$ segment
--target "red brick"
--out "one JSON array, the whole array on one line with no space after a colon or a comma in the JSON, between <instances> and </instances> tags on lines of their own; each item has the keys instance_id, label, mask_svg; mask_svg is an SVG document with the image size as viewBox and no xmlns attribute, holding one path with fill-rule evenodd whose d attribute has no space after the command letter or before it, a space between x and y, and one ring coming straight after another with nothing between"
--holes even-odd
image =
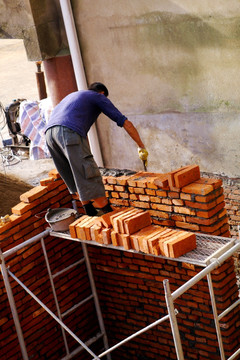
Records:
<instances>
[{"instance_id":1,"label":"red brick","mask_svg":"<svg viewBox=\"0 0 240 360\"><path fill-rule=\"evenodd\" d=\"M139 172L135 174L130 176L129 177L127 180L127 184L132 187L136 187L138 179L139 180L143 177L145 173L143 172Z\"/></svg>"},{"instance_id":2,"label":"red brick","mask_svg":"<svg viewBox=\"0 0 240 360\"><path fill-rule=\"evenodd\" d=\"M207 195L204 196L200 195L196 195L195 197L195 201L200 202L209 202L213 200L214 198L214 200L223 194L223 188L219 188L217 189L211 193Z\"/></svg>"},{"instance_id":3,"label":"red brick","mask_svg":"<svg viewBox=\"0 0 240 360\"><path fill-rule=\"evenodd\" d=\"M175 226L175 222L172 220L164 220L159 218L157 219L153 218L152 222L155 224L163 226L172 227L174 227Z\"/></svg>"},{"instance_id":4,"label":"red brick","mask_svg":"<svg viewBox=\"0 0 240 360\"><path fill-rule=\"evenodd\" d=\"M107 217L103 217L103 219L106 219L109 224L110 221L110 223L113 228L114 224L113 222L116 217L120 217L119 216L124 214L134 209L135 208L130 208L126 207L128 208L124 208L120 210L115 211L108 213L108 215L106 214L104 214L108 216Z\"/></svg>"},{"instance_id":5,"label":"red brick","mask_svg":"<svg viewBox=\"0 0 240 360\"><path fill-rule=\"evenodd\" d=\"M212 185L214 189L216 189L222 186L222 180L220 179L203 178L202 178L201 178L197 180L196 183L203 184L207 184Z\"/></svg>"},{"instance_id":6,"label":"red brick","mask_svg":"<svg viewBox=\"0 0 240 360\"><path fill-rule=\"evenodd\" d=\"M153 174L152 177L152 179L149 179L149 184L147 186L150 188L155 188L153 189L160 188L168 188L169 184L168 183L168 179L166 174ZM154 184L157 187L153 187Z\"/></svg>"},{"instance_id":7,"label":"red brick","mask_svg":"<svg viewBox=\"0 0 240 360\"><path fill-rule=\"evenodd\" d=\"M95 217L91 217L91 221L90 221L84 226L85 236L87 237L84 239L89 241L92 240L91 228L94 224L100 228L101 230L102 228L102 226L100 225L96 225L95 222L96 218L97 220L97 216L93 216Z\"/></svg>"},{"instance_id":8,"label":"red brick","mask_svg":"<svg viewBox=\"0 0 240 360\"><path fill-rule=\"evenodd\" d=\"M140 251L139 242L138 243L138 238L134 237L132 238L130 235L130 244L131 248L135 250L136 251Z\"/></svg>"},{"instance_id":9,"label":"red brick","mask_svg":"<svg viewBox=\"0 0 240 360\"><path fill-rule=\"evenodd\" d=\"M136 181L136 186L142 188L146 188L147 187L146 183L147 185L147 181L146 178L142 178L142 179Z\"/></svg>"},{"instance_id":10,"label":"red brick","mask_svg":"<svg viewBox=\"0 0 240 360\"><path fill-rule=\"evenodd\" d=\"M129 176L122 175L124 176L117 177L116 180L117 184L125 186L126 184L127 186L127 181L129 178Z\"/></svg>"},{"instance_id":11,"label":"red brick","mask_svg":"<svg viewBox=\"0 0 240 360\"><path fill-rule=\"evenodd\" d=\"M150 201L150 197L147 195L139 195L139 200L142 201L149 202Z\"/></svg>"},{"instance_id":12,"label":"red brick","mask_svg":"<svg viewBox=\"0 0 240 360\"><path fill-rule=\"evenodd\" d=\"M184 205L184 201L181 199L173 199L171 200L173 205L179 206L183 206Z\"/></svg>"},{"instance_id":13,"label":"red brick","mask_svg":"<svg viewBox=\"0 0 240 360\"><path fill-rule=\"evenodd\" d=\"M181 170L174 174L174 178L175 186L179 188L181 188L199 179L200 179L200 169L198 165L191 165L193 166L189 166L185 169Z\"/></svg>"},{"instance_id":14,"label":"red brick","mask_svg":"<svg viewBox=\"0 0 240 360\"><path fill-rule=\"evenodd\" d=\"M168 205L160 204L153 203L152 205L151 203L151 208L155 210L165 211L168 212L172 212L173 207Z\"/></svg>"},{"instance_id":15,"label":"red brick","mask_svg":"<svg viewBox=\"0 0 240 360\"><path fill-rule=\"evenodd\" d=\"M175 182L174 175L178 173L176 172L182 171L183 171L183 170L188 168L188 166L185 166L180 168L167 173L166 175L168 180L168 185L171 187L175 187Z\"/></svg>"},{"instance_id":16,"label":"red brick","mask_svg":"<svg viewBox=\"0 0 240 360\"><path fill-rule=\"evenodd\" d=\"M91 220L91 217L89 216L85 216L83 220L79 222L75 225L75 229L77 238L82 240L86 240L86 236L84 226L88 224Z\"/></svg>"},{"instance_id":17,"label":"red brick","mask_svg":"<svg viewBox=\"0 0 240 360\"><path fill-rule=\"evenodd\" d=\"M151 216L160 218L169 219L170 216L169 213L161 211L155 210L148 210Z\"/></svg>"},{"instance_id":18,"label":"red brick","mask_svg":"<svg viewBox=\"0 0 240 360\"><path fill-rule=\"evenodd\" d=\"M185 233L178 234L165 242L164 241L163 247L165 251L168 251L169 257L176 258L185 254L190 251L194 250L196 247L196 235L192 233L191 233L183 232Z\"/></svg>"},{"instance_id":19,"label":"red brick","mask_svg":"<svg viewBox=\"0 0 240 360\"><path fill-rule=\"evenodd\" d=\"M185 221L186 220L185 216L176 214L171 214L171 220L178 221Z\"/></svg>"},{"instance_id":20,"label":"red brick","mask_svg":"<svg viewBox=\"0 0 240 360\"><path fill-rule=\"evenodd\" d=\"M167 197L167 191L161 190L157 190L156 193L157 196L163 197Z\"/></svg>"},{"instance_id":21,"label":"red brick","mask_svg":"<svg viewBox=\"0 0 240 360\"><path fill-rule=\"evenodd\" d=\"M10 220L9 222L7 222L3 224L0 225L0 234L1 234L8 230L12 228L12 224Z\"/></svg>"},{"instance_id":22,"label":"red brick","mask_svg":"<svg viewBox=\"0 0 240 360\"><path fill-rule=\"evenodd\" d=\"M111 219L111 215L112 216L116 214L119 213L120 210L114 210L111 212L107 213L100 216L95 219L95 223L100 226L102 226L106 228L108 228L112 227Z\"/></svg>"},{"instance_id":23,"label":"red brick","mask_svg":"<svg viewBox=\"0 0 240 360\"><path fill-rule=\"evenodd\" d=\"M90 227L91 240L101 243L103 243L103 240L101 236L100 237L101 233L101 229L103 229L99 226L95 224Z\"/></svg>"},{"instance_id":24,"label":"red brick","mask_svg":"<svg viewBox=\"0 0 240 360\"><path fill-rule=\"evenodd\" d=\"M53 177L55 179L60 179L61 177L57 170L55 169L53 169L49 171L48 174L49 177Z\"/></svg>"},{"instance_id":25,"label":"red brick","mask_svg":"<svg viewBox=\"0 0 240 360\"><path fill-rule=\"evenodd\" d=\"M12 210L12 214L19 215L21 215L28 211L39 204L41 202L38 200L35 201L31 203L28 203L28 204L24 202L21 202L13 207Z\"/></svg>"},{"instance_id":26,"label":"red brick","mask_svg":"<svg viewBox=\"0 0 240 360\"><path fill-rule=\"evenodd\" d=\"M110 199L109 198L109 202L112 204L115 204L117 206L121 206L125 207L129 206L129 202L128 200L116 199L112 199L114 198Z\"/></svg>"},{"instance_id":27,"label":"red brick","mask_svg":"<svg viewBox=\"0 0 240 360\"><path fill-rule=\"evenodd\" d=\"M107 180L108 176L104 176L103 174L102 179L104 185L107 184Z\"/></svg>"},{"instance_id":28,"label":"red brick","mask_svg":"<svg viewBox=\"0 0 240 360\"><path fill-rule=\"evenodd\" d=\"M65 183L63 181L62 179L54 179L54 181L48 184L47 183L48 191L54 190L53 189L57 188Z\"/></svg>"},{"instance_id":29,"label":"red brick","mask_svg":"<svg viewBox=\"0 0 240 360\"><path fill-rule=\"evenodd\" d=\"M111 231L111 240L113 245L116 246L120 246L119 235L117 232L113 231Z\"/></svg>"},{"instance_id":30,"label":"red brick","mask_svg":"<svg viewBox=\"0 0 240 360\"><path fill-rule=\"evenodd\" d=\"M211 226L200 226L200 229L202 232L211 234L215 231L222 227L224 224L228 223L228 218L226 218L228 217L224 218L220 221Z\"/></svg>"},{"instance_id":31,"label":"red brick","mask_svg":"<svg viewBox=\"0 0 240 360\"><path fill-rule=\"evenodd\" d=\"M148 226L143 228L139 230L131 235L130 234L130 238L139 237L146 237L150 235L155 234L157 231L157 233L162 229L158 226L150 225Z\"/></svg>"},{"instance_id":32,"label":"red brick","mask_svg":"<svg viewBox=\"0 0 240 360\"><path fill-rule=\"evenodd\" d=\"M159 230L159 232L154 235L154 233L151 237L150 235L147 239L149 252L151 254L160 255L158 253L160 250L158 244L160 238L161 240L161 235L166 229L167 228L163 227ZM157 246L157 250L156 252L156 248Z\"/></svg>"},{"instance_id":33,"label":"red brick","mask_svg":"<svg viewBox=\"0 0 240 360\"><path fill-rule=\"evenodd\" d=\"M126 234L120 234L122 241L122 242L124 249L128 250L132 249L131 245L130 236Z\"/></svg>"},{"instance_id":34,"label":"red brick","mask_svg":"<svg viewBox=\"0 0 240 360\"><path fill-rule=\"evenodd\" d=\"M135 194L130 194L129 198L130 200L134 200L134 201L139 199L139 196Z\"/></svg>"},{"instance_id":35,"label":"red brick","mask_svg":"<svg viewBox=\"0 0 240 360\"><path fill-rule=\"evenodd\" d=\"M52 177L48 177L40 180L40 185L44 186L48 186L48 185L53 183L54 182L54 178Z\"/></svg>"},{"instance_id":36,"label":"red brick","mask_svg":"<svg viewBox=\"0 0 240 360\"><path fill-rule=\"evenodd\" d=\"M190 208L192 208L204 210L209 210L213 208L215 208L216 204L217 204L215 200L207 203L200 203L188 201L185 201L185 205Z\"/></svg>"},{"instance_id":37,"label":"red brick","mask_svg":"<svg viewBox=\"0 0 240 360\"><path fill-rule=\"evenodd\" d=\"M208 211L197 211L196 214L198 217L210 218L220 211L220 210L224 208L225 204L223 201L221 204L220 202L220 204L216 206L212 209Z\"/></svg>"},{"instance_id":38,"label":"red brick","mask_svg":"<svg viewBox=\"0 0 240 360\"><path fill-rule=\"evenodd\" d=\"M42 186L40 185L35 187L21 195L20 196L20 201L28 203L32 202L48 192L48 187L46 186Z\"/></svg>"},{"instance_id":39,"label":"red brick","mask_svg":"<svg viewBox=\"0 0 240 360\"><path fill-rule=\"evenodd\" d=\"M108 176L107 179L107 183L110 184L115 185L117 182L116 177L112 176Z\"/></svg>"},{"instance_id":40,"label":"red brick","mask_svg":"<svg viewBox=\"0 0 240 360\"><path fill-rule=\"evenodd\" d=\"M163 245L166 240L170 238L169 237L175 234L176 234L176 230L170 229L165 229L160 235L158 243L154 244L153 247L153 251L155 255L165 255Z\"/></svg>"},{"instance_id":41,"label":"red brick","mask_svg":"<svg viewBox=\"0 0 240 360\"><path fill-rule=\"evenodd\" d=\"M175 223L178 228L182 228L194 231L199 231L200 229L199 225L195 224L192 224L180 221L176 221L176 223Z\"/></svg>"},{"instance_id":42,"label":"red brick","mask_svg":"<svg viewBox=\"0 0 240 360\"><path fill-rule=\"evenodd\" d=\"M121 198L125 199L129 199L130 196L129 193L124 192L120 192L119 195Z\"/></svg>"},{"instance_id":43,"label":"red brick","mask_svg":"<svg viewBox=\"0 0 240 360\"><path fill-rule=\"evenodd\" d=\"M156 191L153 189L151 189L147 188L146 190L145 188L145 193L148 195L152 195L152 196L156 195Z\"/></svg>"},{"instance_id":44,"label":"red brick","mask_svg":"<svg viewBox=\"0 0 240 360\"><path fill-rule=\"evenodd\" d=\"M104 228L106 229L102 229L103 244L109 244L113 243L111 241L111 233L112 229L110 228Z\"/></svg>"},{"instance_id":45,"label":"red brick","mask_svg":"<svg viewBox=\"0 0 240 360\"><path fill-rule=\"evenodd\" d=\"M200 184L195 182L186 186L181 189L183 193L187 193L199 195L206 195L213 191L214 189L215 188L211 185L205 184Z\"/></svg>"},{"instance_id":46,"label":"red brick","mask_svg":"<svg viewBox=\"0 0 240 360\"><path fill-rule=\"evenodd\" d=\"M86 215L83 216L77 219L72 223L69 226L69 231L72 238L77 238L76 229L76 225L80 223L85 219L89 217Z\"/></svg>"},{"instance_id":47,"label":"red brick","mask_svg":"<svg viewBox=\"0 0 240 360\"><path fill-rule=\"evenodd\" d=\"M171 198L175 198L176 199L180 198L180 193L175 191L169 191L168 193L168 197Z\"/></svg>"},{"instance_id":48,"label":"red brick","mask_svg":"<svg viewBox=\"0 0 240 360\"><path fill-rule=\"evenodd\" d=\"M133 188L133 192L136 194L140 194L144 195L145 193L145 192L144 188L140 188L137 187Z\"/></svg>"},{"instance_id":49,"label":"red brick","mask_svg":"<svg viewBox=\"0 0 240 360\"><path fill-rule=\"evenodd\" d=\"M173 204L172 199L168 198L162 198L164 199L160 199L162 200L161 203L167 205L172 205Z\"/></svg>"},{"instance_id":50,"label":"red brick","mask_svg":"<svg viewBox=\"0 0 240 360\"><path fill-rule=\"evenodd\" d=\"M149 209L150 208L150 204L146 202L134 201L132 201L130 202L132 206L145 209Z\"/></svg>"},{"instance_id":51,"label":"red brick","mask_svg":"<svg viewBox=\"0 0 240 360\"><path fill-rule=\"evenodd\" d=\"M156 196L150 196L150 201L153 203L162 203L162 200L164 200Z\"/></svg>"},{"instance_id":52,"label":"red brick","mask_svg":"<svg viewBox=\"0 0 240 360\"><path fill-rule=\"evenodd\" d=\"M135 233L130 236L131 240L137 239L138 241L139 246L140 250L146 253L149 253L148 246L148 240L152 238L157 236L157 238L159 238L159 234L165 229L158 226L151 225L146 227L145 227Z\"/></svg>"},{"instance_id":53,"label":"red brick","mask_svg":"<svg viewBox=\"0 0 240 360\"><path fill-rule=\"evenodd\" d=\"M24 220L30 217L31 217L32 214L31 211L28 211L28 212L21 215L20 216L18 215L12 214L14 215L10 215L10 218L12 227L13 227L18 224L22 222L24 222Z\"/></svg>"},{"instance_id":54,"label":"red brick","mask_svg":"<svg viewBox=\"0 0 240 360\"><path fill-rule=\"evenodd\" d=\"M121 212L111 217L111 221L114 231L120 233L125 233L123 224L125 220L140 212L142 212L144 211L139 209L133 208L128 209L130 210L124 211L122 214Z\"/></svg>"},{"instance_id":55,"label":"red brick","mask_svg":"<svg viewBox=\"0 0 240 360\"><path fill-rule=\"evenodd\" d=\"M105 190L109 191L113 191L114 190L114 186L113 185L109 185L107 184L105 185L104 186Z\"/></svg>"},{"instance_id":56,"label":"red brick","mask_svg":"<svg viewBox=\"0 0 240 360\"><path fill-rule=\"evenodd\" d=\"M115 184L114 189L115 191L120 192L124 192L125 191L125 187L124 186L116 185Z\"/></svg>"},{"instance_id":57,"label":"red brick","mask_svg":"<svg viewBox=\"0 0 240 360\"><path fill-rule=\"evenodd\" d=\"M190 195L192 194L181 193L180 195L180 199L184 200L188 200L191 201L192 196ZM196 201L198 201L197 199Z\"/></svg>"},{"instance_id":58,"label":"red brick","mask_svg":"<svg viewBox=\"0 0 240 360\"><path fill-rule=\"evenodd\" d=\"M195 213L195 210L189 209L191 208L184 207L180 207L174 206L173 208L175 213L183 214L188 215L193 215L194 217Z\"/></svg>"},{"instance_id":59,"label":"red brick","mask_svg":"<svg viewBox=\"0 0 240 360\"><path fill-rule=\"evenodd\" d=\"M124 223L125 233L130 234L132 234L142 228L147 226L151 225L151 218L149 212L144 212L133 216L130 218L125 220Z\"/></svg>"}]
</instances>

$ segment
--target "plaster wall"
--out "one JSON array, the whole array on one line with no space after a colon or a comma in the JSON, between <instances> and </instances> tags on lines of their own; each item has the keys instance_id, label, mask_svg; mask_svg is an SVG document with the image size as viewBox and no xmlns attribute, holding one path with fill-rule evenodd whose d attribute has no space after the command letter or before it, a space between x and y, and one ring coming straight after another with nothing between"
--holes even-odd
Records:
<instances>
[{"instance_id":1,"label":"plaster wall","mask_svg":"<svg viewBox=\"0 0 240 360\"><path fill-rule=\"evenodd\" d=\"M207 1L195 2L183 0L147 0L134 0L130 1L104 0L97 2L93 0L72 0L72 4L88 82L101 81L107 85L110 91L110 98L119 109L135 124L149 152L148 171L165 172L190 163L198 163L203 171L221 174L231 177L239 177L239 155L240 145L238 140L239 128L239 60L240 50L239 23L240 5L238 1ZM142 171L142 165L138 158L135 144L119 127L103 116L97 120L105 167L130 168Z\"/></svg>"},{"instance_id":2,"label":"plaster wall","mask_svg":"<svg viewBox=\"0 0 240 360\"><path fill-rule=\"evenodd\" d=\"M62 54L64 55L69 54L67 42L64 27L62 23L62 19L59 2L55 0L50 1L46 0L18 0L11 2L7 0L0 0L0 38L5 39L23 39L28 59L31 61L36 61L51 58Z\"/></svg>"}]
</instances>

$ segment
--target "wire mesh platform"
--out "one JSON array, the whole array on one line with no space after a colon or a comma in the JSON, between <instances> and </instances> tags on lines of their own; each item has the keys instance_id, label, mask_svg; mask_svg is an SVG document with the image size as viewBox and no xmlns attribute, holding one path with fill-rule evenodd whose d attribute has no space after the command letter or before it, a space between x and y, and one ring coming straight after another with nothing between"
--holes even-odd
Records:
<instances>
[{"instance_id":1,"label":"wire mesh platform","mask_svg":"<svg viewBox=\"0 0 240 360\"><path fill-rule=\"evenodd\" d=\"M217 258L232 247L235 243L237 239L235 238L228 238L224 237L214 236L203 234L196 234L196 239L197 245L196 249L189 252L184 255L177 258L168 258L164 256L158 256L135 251L136 250L127 250L121 246L117 246L101 244L95 241L89 241L71 237L69 231L63 232L50 231L50 235L56 237L62 238L74 241L86 243L92 245L109 248L122 251L135 253L140 254L172 260L196 265L204 267L208 265L211 259Z\"/></svg>"}]
</instances>

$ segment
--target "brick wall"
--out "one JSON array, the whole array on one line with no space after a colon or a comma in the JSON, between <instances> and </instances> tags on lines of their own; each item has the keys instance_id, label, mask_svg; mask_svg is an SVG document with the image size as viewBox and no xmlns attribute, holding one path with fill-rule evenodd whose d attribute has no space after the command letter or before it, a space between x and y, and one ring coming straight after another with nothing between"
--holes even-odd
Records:
<instances>
[{"instance_id":1,"label":"brick wall","mask_svg":"<svg viewBox=\"0 0 240 360\"><path fill-rule=\"evenodd\" d=\"M163 279L169 279L172 292L201 270L199 267L170 260L105 248L89 246L89 251L109 341L111 345L122 339L166 314L166 308L162 284ZM132 176L104 177L105 188L112 204L116 206L133 206L150 210L153 223L224 236L229 236L229 227L224 204L222 181L217 179L202 178L180 189L157 185L151 178L163 179L155 174L138 174ZM49 178L41 181L41 185L20 196L20 203L13 208L9 223L0 225L1 250L5 251L43 231L46 227L44 212L49 208L72 206L72 199L58 174L54 171L49 174ZM178 320L186 359L220 359L217 349L217 343L206 280L203 280L176 301L176 306L179 311ZM15 282L11 281L27 348L31 359L59 359L65 355L60 328ZM40 244L36 243L23 249L6 261L12 272L22 280L52 311L56 311ZM128 343L123 347L113 352L112 359L176 359L171 332L168 323L164 323ZM55 284L62 312L89 294L90 290L85 265L79 265L64 276L55 279ZM1 277L0 282L1 305L0 334L1 360L14 360L22 358L4 286ZM214 271L213 282L219 310L223 310L238 298L238 292L233 260L231 259ZM81 256L81 245L76 242L57 238L47 237L45 241L51 267L54 273L78 260ZM98 329L93 303L89 302L80 310L64 319L67 325L83 340L92 336ZM239 344L239 316L236 309L221 321L225 349L230 356ZM90 358L85 352L75 358L82 359ZM70 350L77 346L75 341L70 339Z\"/></svg>"},{"instance_id":2,"label":"brick wall","mask_svg":"<svg viewBox=\"0 0 240 360\"><path fill-rule=\"evenodd\" d=\"M114 176L103 177L107 194L113 206L131 206L145 209L150 212L154 224L162 225L170 227L221 236L230 236L227 212L224 199L222 183L222 179L206 178L201 178L181 188L170 186L168 182L164 181L161 175L159 176L160 180L157 180L157 174L142 173L138 173L130 176L112 177Z\"/></svg>"},{"instance_id":3,"label":"brick wall","mask_svg":"<svg viewBox=\"0 0 240 360\"><path fill-rule=\"evenodd\" d=\"M94 271L98 292L102 306L105 324L110 345L112 345L160 318L166 315L166 306L162 281L167 278L170 282L171 292L184 284L202 269L196 266L170 260L166 261L160 258L156 258L114 250L104 249L91 246L89 250ZM196 285L175 301L175 307L180 311L177 317L185 359L220 359L219 353L216 349L216 335L208 289L207 280L203 279ZM176 359L171 331L168 320L126 344L113 352L113 359ZM222 311L238 298L232 260L230 260L212 273L213 285L218 309ZM225 351L230 355L239 345L239 315L236 310L221 322L221 327Z\"/></svg>"},{"instance_id":4,"label":"brick wall","mask_svg":"<svg viewBox=\"0 0 240 360\"><path fill-rule=\"evenodd\" d=\"M201 174L205 177L209 177L212 178L214 177L219 179L222 181L224 193L225 201L225 208L227 211L228 216L229 220L230 230L231 236L238 237L238 226L240 223L240 179L238 178L229 178L225 176L218 175L214 174L205 173Z\"/></svg>"}]
</instances>

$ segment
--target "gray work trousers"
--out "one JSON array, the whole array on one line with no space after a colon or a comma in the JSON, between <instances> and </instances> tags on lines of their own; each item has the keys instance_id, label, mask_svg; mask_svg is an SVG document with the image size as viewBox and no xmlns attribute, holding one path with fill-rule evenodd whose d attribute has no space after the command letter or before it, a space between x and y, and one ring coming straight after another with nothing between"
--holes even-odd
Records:
<instances>
[{"instance_id":1,"label":"gray work trousers","mask_svg":"<svg viewBox=\"0 0 240 360\"><path fill-rule=\"evenodd\" d=\"M86 201L105 196L105 191L100 172L98 167L93 158L88 142L88 140L69 128L62 126L56 126L49 128L46 132L46 142L47 144L57 170L68 188L71 194L78 192L80 200Z\"/></svg>"}]
</instances>

